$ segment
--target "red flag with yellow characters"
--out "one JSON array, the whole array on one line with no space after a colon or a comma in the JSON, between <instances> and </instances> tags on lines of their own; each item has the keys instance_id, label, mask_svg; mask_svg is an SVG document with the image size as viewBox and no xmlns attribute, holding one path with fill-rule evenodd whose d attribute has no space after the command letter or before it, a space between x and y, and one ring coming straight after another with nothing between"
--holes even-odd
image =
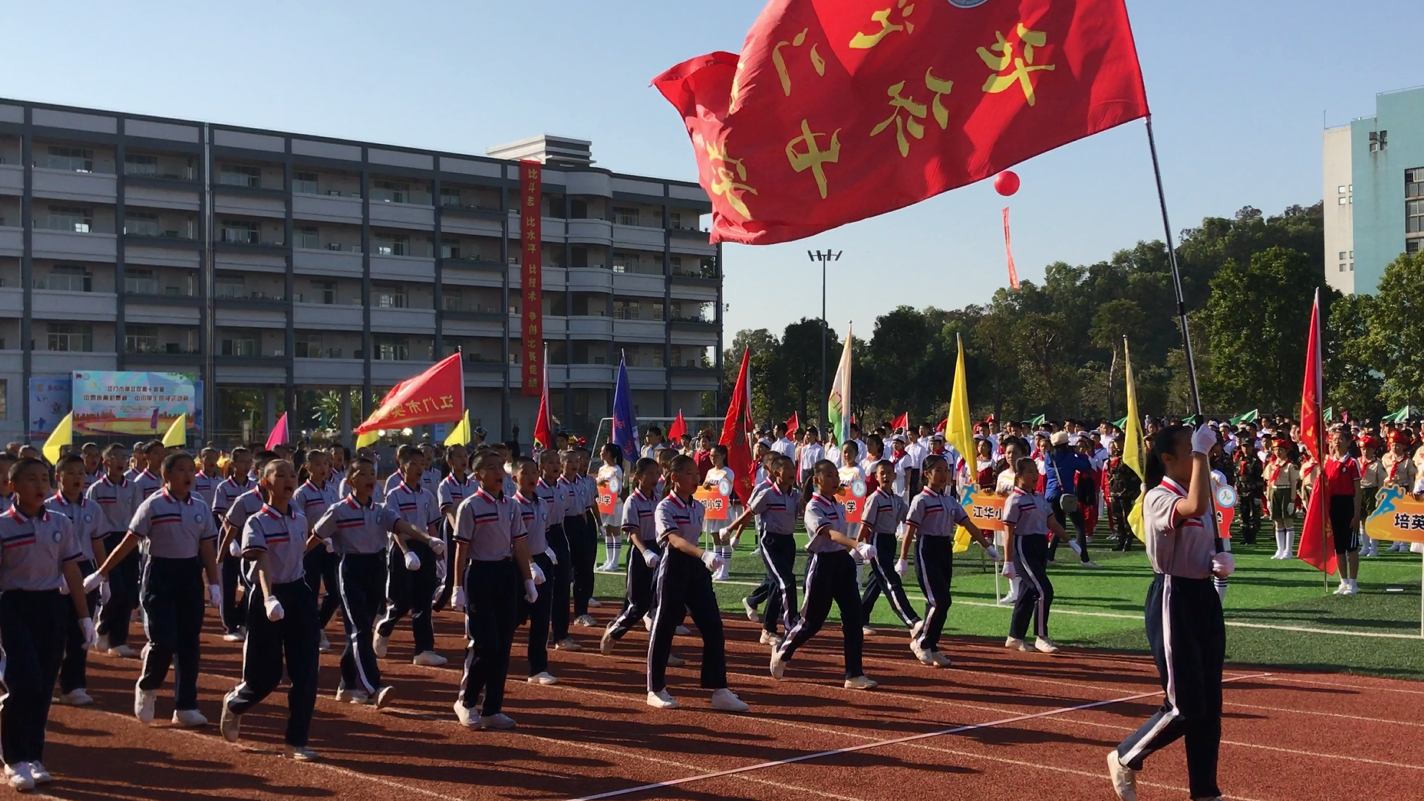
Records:
<instances>
[{"instance_id":1,"label":"red flag with yellow characters","mask_svg":"<svg viewBox=\"0 0 1424 801\"><path fill-rule=\"evenodd\" d=\"M849 222L884 213L985 178L1037 154L1150 114L1124 0L771 0L749 32L740 56L719 52L688 60L654 79L654 86L683 114L699 167L699 179L714 204L712 241L769 244L805 237Z\"/></svg>"},{"instance_id":2,"label":"red flag with yellow characters","mask_svg":"<svg viewBox=\"0 0 1424 801\"><path fill-rule=\"evenodd\" d=\"M463 370L460 353L455 353L439 362L417 376L399 383L390 390L373 413L359 426L354 429L357 434L384 429L396 429L418 425L462 420L465 408L464 397Z\"/></svg>"}]
</instances>

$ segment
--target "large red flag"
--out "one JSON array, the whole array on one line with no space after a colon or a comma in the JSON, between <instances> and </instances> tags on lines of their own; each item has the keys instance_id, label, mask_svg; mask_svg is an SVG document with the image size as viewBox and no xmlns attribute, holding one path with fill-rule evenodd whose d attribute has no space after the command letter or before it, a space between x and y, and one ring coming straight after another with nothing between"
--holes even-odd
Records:
<instances>
[{"instance_id":1,"label":"large red flag","mask_svg":"<svg viewBox=\"0 0 1424 801\"><path fill-rule=\"evenodd\" d=\"M399 383L389 391L376 411L354 430L359 434L382 429L396 429L410 426L462 420L465 407L464 398L463 369L460 353L455 353L418 375Z\"/></svg>"},{"instance_id":2,"label":"large red flag","mask_svg":"<svg viewBox=\"0 0 1424 801\"><path fill-rule=\"evenodd\" d=\"M1323 395L1321 337L1319 313L1319 290L1317 289L1310 326L1301 405L1301 442L1313 456L1314 469L1320 470L1326 455L1323 445L1324 426L1322 401ZM1326 524L1326 500L1328 491L1322 471L1310 491L1297 556L1316 568L1333 575L1337 568L1335 551Z\"/></svg>"},{"instance_id":3,"label":"large red flag","mask_svg":"<svg viewBox=\"0 0 1424 801\"><path fill-rule=\"evenodd\" d=\"M699 180L714 204L712 242L767 244L792 240L909 205L984 178L1040 153L1150 114L1124 0L1023 0L970 3L912 0L771 0L747 35L740 56L722 51L691 59L654 78L653 84L683 115L699 168Z\"/></svg>"},{"instance_id":4,"label":"large red flag","mask_svg":"<svg viewBox=\"0 0 1424 801\"><path fill-rule=\"evenodd\" d=\"M554 447L554 438L549 399L549 388L547 378L547 358L544 358L541 376L542 393L533 436L535 446L544 450Z\"/></svg>"},{"instance_id":5,"label":"large red flag","mask_svg":"<svg viewBox=\"0 0 1424 801\"><path fill-rule=\"evenodd\" d=\"M687 433L687 426L682 411L679 410L675 419L667 431L667 438L671 441L675 442L679 441L682 436Z\"/></svg>"},{"instance_id":6,"label":"large red flag","mask_svg":"<svg viewBox=\"0 0 1424 801\"><path fill-rule=\"evenodd\" d=\"M749 362L750 350L745 349L738 377L724 422L719 443L728 449L727 465L734 473L734 485L743 504L749 499L754 486L753 463L750 440L754 428L749 401Z\"/></svg>"},{"instance_id":7,"label":"large red flag","mask_svg":"<svg viewBox=\"0 0 1424 801\"><path fill-rule=\"evenodd\" d=\"M797 413L793 412L791 416L785 423L787 430L787 437L794 440L798 431L800 430L799 418Z\"/></svg>"},{"instance_id":8,"label":"large red flag","mask_svg":"<svg viewBox=\"0 0 1424 801\"><path fill-rule=\"evenodd\" d=\"M903 429L908 430L909 424L908 411L893 420L890 424L890 428L892 433Z\"/></svg>"}]
</instances>

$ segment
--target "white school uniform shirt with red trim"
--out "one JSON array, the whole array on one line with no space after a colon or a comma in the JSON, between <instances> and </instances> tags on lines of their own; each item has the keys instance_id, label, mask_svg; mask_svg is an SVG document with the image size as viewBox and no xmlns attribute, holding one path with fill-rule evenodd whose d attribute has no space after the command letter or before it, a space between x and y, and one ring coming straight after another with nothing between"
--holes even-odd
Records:
<instances>
[{"instance_id":1,"label":"white school uniform shirt with red trim","mask_svg":"<svg viewBox=\"0 0 1424 801\"><path fill-rule=\"evenodd\" d=\"M199 557L201 543L206 540L217 540L218 534L211 512L190 494L186 499L178 499L162 488L140 504L129 527L129 533L148 540L150 557L168 559L187 559Z\"/></svg>"},{"instance_id":2,"label":"white school uniform shirt with red trim","mask_svg":"<svg viewBox=\"0 0 1424 801\"><path fill-rule=\"evenodd\" d=\"M467 474L463 480L457 479L453 472L439 483L436 494L439 508L442 514L455 514L463 500L479 488L479 484Z\"/></svg>"},{"instance_id":3,"label":"white school uniform shirt with red trim","mask_svg":"<svg viewBox=\"0 0 1424 801\"><path fill-rule=\"evenodd\" d=\"M393 532L401 519L399 514L390 510L372 498L370 504L363 506L354 495L349 495L332 505L313 526L313 532L319 537L332 539L338 554L368 555L386 552L390 543L389 534Z\"/></svg>"},{"instance_id":4,"label":"white school uniform shirt with red trim","mask_svg":"<svg viewBox=\"0 0 1424 801\"><path fill-rule=\"evenodd\" d=\"M97 503L89 500L81 495L78 502L71 503L59 492L45 500L45 506L49 511L63 515L69 518L74 527L77 540L86 560L93 562L95 558L92 544L94 540L102 540L107 533L106 523Z\"/></svg>"},{"instance_id":5,"label":"white school uniform shirt with red trim","mask_svg":"<svg viewBox=\"0 0 1424 801\"><path fill-rule=\"evenodd\" d=\"M956 499L949 494L937 492L926 486L912 501L906 519L907 523L915 525L920 536L941 537L953 537L959 524L969 519L968 515Z\"/></svg>"},{"instance_id":6,"label":"white school uniform shirt with red trim","mask_svg":"<svg viewBox=\"0 0 1424 801\"><path fill-rule=\"evenodd\" d=\"M199 499L203 503L211 508L215 497L216 489L225 479L220 475L210 475L199 470L195 475L191 490Z\"/></svg>"},{"instance_id":7,"label":"white school uniform shirt with red trim","mask_svg":"<svg viewBox=\"0 0 1424 801\"><path fill-rule=\"evenodd\" d=\"M1177 515L1177 505L1187 497L1187 491L1170 478L1164 478L1161 484L1147 491L1143 504L1143 520L1146 537L1146 549L1154 572L1187 578L1200 579L1210 576L1215 547L1215 538L1205 516L1185 519Z\"/></svg>"},{"instance_id":8,"label":"white school uniform shirt with red trim","mask_svg":"<svg viewBox=\"0 0 1424 801\"><path fill-rule=\"evenodd\" d=\"M456 541L466 543L470 560L488 562L511 558L513 542L526 538L520 504L501 490L498 497L487 492L482 487L464 501L457 510L455 536Z\"/></svg>"},{"instance_id":9,"label":"white school uniform shirt with red trim","mask_svg":"<svg viewBox=\"0 0 1424 801\"><path fill-rule=\"evenodd\" d=\"M656 547L658 536L656 524L656 512L659 501L644 495L636 487L629 495L622 508L621 529L633 536L638 536L646 546Z\"/></svg>"},{"instance_id":10,"label":"white school uniform shirt with red trim","mask_svg":"<svg viewBox=\"0 0 1424 801\"><path fill-rule=\"evenodd\" d=\"M292 506L305 517L309 525L314 525L328 509L337 502L334 483L329 480L319 486L309 479L296 490L291 501Z\"/></svg>"},{"instance_id":11,"label":"white school uniform shirt with red trim","mask_svg":"<svg viewBox=\"0 0 1424 801\"><path fill-rule=\"evenodd\" d=\"M265 502L258 511L247 519L242 531L241 545L244 557L252 557L261 552L267 553L269 582L274 585L290 583L304 579L304 562L308 525L305 517L294 505L289 505L288 513L284 514ZM257 580L254 563L247 571L250 580L255 584Z\"/></svg>"},{"instance_id":12,"label":"white school uniform shirt with red trim","mask_svg":"<svg viewBox=\"0 0 1424 801\"><path fill-rule=\"evenodd\" d=\"M65 564L83 559L83 553L73 525L67 516L42 509L35 517L26 516L14 505L0 515L0 591L49 591L58 589L64 581L63 570Z\"/></svg>"},{"instance_id":13,"label":"white school uniform shirt with red trim","mask_svg":"<svg viewBox=\"0 0 1424 801\"><path fill-rule=\"evenodd\" d=\"M551 484L541 477L535 486L535 492L538 497L545 502L546 527L563 526L564 511L567 495L558 485L558 478Z\"/></svg>"},{"instance_id":14,"label":"white school uniform shirt with red trim","mask_svg":"<svg viewBox=\"0 0 1424 801\"><path fill-rule=\"evenodd\" d=\"M516 492L513 497L520 514L530 556L542 554L548 549L547 534L549 523L547 514L548 504L535 492L528 498L521 492Z\"/></svg>"},{"instance_id":15,"label":"white school uniform shirt with red trim","mask_svg":"<svg viewBox=\"0 0 1424 801\"><path fill-rule=\"evenodd\" d=\"M884 487L880 487L864 501L861 522L870 526L874 534L893 534L906 517L908 508L904 500Z\"/></svg>"},{"instance_id":16,"label":"white school uniform shirt with red trim","mask_svg":"<svg viewBox=\"0 0 1424 801\"><path fill-rule=\"evenodd\" d=\"M807 504L804 513L804 524L810 539L806 548L809 554L843 552L847 550L845 546L832 540L825 532L834 531L843 535L847 535L844 507L833 498L826 498L818 490Z\"/></svg>"},{"instance_id":17,"label":"white school uniform shirt with red trim","mask_svg":"<svg viewBox=\"0 0 1424 801\"><path fill-rule=\"evenodd\" d=\"M583 514L584 509L582 505L577 482L561 475L555 485L555 491L559 498L560 507L564 518L577 517Z\"/></svg>"},{"instance_id":18,"label":"white school uniform shirt with red trim","mask_svg":"<svg viewBox=\"0 0 1424 801\"><path fill-rule=\"evenodd\" d=\"M1015 486L1005 504L1003 521L1008 524L1015 525L1015 537L1042 535L1047 537L1051 532L1047 523L1050 510L1049 503L1041 493L1029 492Z\"/></svg>"},{"instance_id":19,"label":"white school uniform shirt with red trim","mask_svg":"<svg viewBox=\"0 0 1424 801\"><path fill-rule=\"evenodd\" d=\"M252 489L254 485L250 482L239 483L232 478L228 478L216 486L210 505L212 512L220 519L225 518L228 511L234 500Z\"/></svg>"},{"instance_id":20,"label":"white school uniform shirt with red trim","mask_svg":"<svg viewBox=\"0 0 1424 801\"><path fill-rule=\"evenodd\" d=\"M705 508L700 502L693 500L685 501L677 496L675 491L658 503L655 513L657 536L659 545L666 544L668 535L674 533L690 543L697 543L702 533Z\"/></svg>"},{"instance_id":21,"label":"white school uniform shirt with red trim","mask_svg":"<svg viewBox=\"0 0 1424 801\"><path fill-rule=\"evenodd\" d=\"M137 504L133 485L125 479L121 479L119 483L112 482L106 474L86 491L86 499L96 503L103 517L106 533L126 533Z\"/></svg>"},{"instance_id":22,"label":"white school uniform shirt with red trim","mask_svg":"<svg viewBox=\"0 0 1424 801\"><path fill-rule=\"evenodd\" d=\"M434 496L422 487L412 487L401 480L387 495L385 504L386 508L400 515L404 520L422 531L426 531L430 525L439 522L442 518L438 504Z\"/></svg>"},{"instance_id":23,"label":"white school uniform shirt with red trim","mask_svg":"<svg viewBox=\"0 0 1424 801\"><path fill-rule=\"evenodd\" d=\"M130 482L135 486L138 501L144 500L160 490L163 486L162 479L149 469L145 469L137 474Z\"/></svg>"}]
</instances>

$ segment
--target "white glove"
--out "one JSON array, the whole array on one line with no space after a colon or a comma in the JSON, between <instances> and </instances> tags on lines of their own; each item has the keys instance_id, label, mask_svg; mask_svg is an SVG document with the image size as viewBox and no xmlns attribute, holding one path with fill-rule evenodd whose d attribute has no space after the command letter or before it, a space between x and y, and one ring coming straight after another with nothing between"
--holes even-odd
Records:
<instances>
[{"instance_id":1,"label":"white glove","mask_svg":"<svg viewBox=\"0 0 1424 801\"><path fill-rule=\"evenodd\" d=\"M904 577L908 572L909 566L908 561L904 559L900 559L895 564L894 568L897 575Z\"/></svg>"},{"instance_id":2,"label":"white glove","mask_svg":"<svg viewBox=\"0 0 1424 801\"><path fill-rule=\"evenodd\" d=\"M1194 431L1191 436L1192 444L1192 449L1194 453L1209 454L1212 448L1218 444L1218 437L1217 432L1212 429L1209 424L1203 424Z\"/></svg>"},{"instance_id":3,"label":"white glove","mask_svg":"<svg viewBox=\"0 0 1424 801\"><path fill-rule=\"evenodd\" d=\"M80 619L80 623L83 635L82 650L88 650L96 646L98 641L98 637L92 616Z\"/></svg>"},{"instance_id":4,"label":"white glove","mask_svg":"<svg viewBox=\"0 0 1424 801\"><path fill-rule=\"evenodd\" d=\"M1214 555L1212 559L1212 573L1217 576L1225 578L1231 576L1235 569L1234 556L1228 552L1222 552Z\"/></svg>"},{"instance_id":5,"label":"white glove","mask_svg":"<svg viewBox=\"0 0 1424 801\"><path fill-rule=\"evenodd\" d=\"M86 576L83 581L83 588L86 594L98 589L106 583L105 578L100 572L95 572Z\"/></svg>"},{"instance_id":6,"label":"white glove","mask_svg":"<svg viewBox=\"0 0 1424 801\"><path fill-rule=\"evenodd\" d=\"M336 549L334 543L334 542L331 538L327 538L322 541L324 545L325 549L328 553L335 553Z\"/></svg>"},{"instance_id":7,"label":"white glove","mask_svg":"<svg viewBox=\"0 0 1424 801\"><path fill-rule=\"evenodd\" d=\"M284 618L284 610L279 600L273 596L269 596L264 600L264 605L268 619L275 622Z\"/></svg>"},{"instance_id":8,"label":"white glove","mask_svg":"<svg viewBox=\"0 0 1424 801\"><path fill-rule=\"evenodd\" d=\"M236 537L230 541L228 550L230 555L233 557L240 557L242 554L242 548Z\"/></svg>"},{"instance_id":9,"label":"white glove","mask_svg":"<svg viewBox=\"0 0 1424 801\"><path fill-rule=\"evenodd\" d=\"M108 604L111 599L111 589L108 581L103 581L99 587L99 599L101 604Z\"/></svg>"},{"instance_id":10,"label":"white glove","mask_svg":"<svg viewBox=\"0 0 1424 801\"><path fill-rule=\"evenodd\" d=\"M714 571L723 565L721 558L711 551L703 551L702 560L709 571Z\"/></svg>"},{"instance_id":11,"label":"white glove","mask_svg":"<svg viewBox=\"0 0 1424 801\"><path fill-rule=\"evenodd\" d=\"M660 563L660 557L658 553L650 549L645 549L642 553L643 560L644 560L647 567L651 569L656 569Z\"/></svg>"},{"instance_id":12,"label":"white glove","mask_svg":"<svg viewBox=\"0 0 1424 801\"><path fill-rule=\"evenodd\" d=\"M538 593L537 586L533 580L531 579L525 581L525 599L527 603L534 604L538 599Z\"/></svg>"},{"instance_id":13,"label":"white glove","mask_svg":"<svg viewBox=\"0 0 1424 801\"><path fill-rule=\"evenodd\" d=\"M990 560L997 563L1002 561L1002 557L998 550L993 545L985 548L986 555L990 558Z\"/></svg>"},{"instance_id":14,"label":"white glove","mask_svg":"<svg viewBox=\"0 0 1424 801\"><path fill-rule=\"evenodd\" d=\"M432 596L432 604L437 604L440 598L445 593L445 585L441 582L434 590Z\"/></svg>"},{"instance_id":15,"label":"white glove","mask_svg":"<svg viewBox=\"0 0 1424 801\"><path fill-rule=\"evenodd\" d=\"M718 529L716 533L717 541L724 545L730 544L730 535L731 537L730 527L723 527L725 528Z\"/></svg>"},{"instance_id":16,"label":"white glove","mask_svg":"<svg viewBox=\"0 0 1424 801\"><path fill-rule=\"evenodd\" d=\"M405 567L410 571L418 571L421 566L421 562L417 554L413 551L405 552L404 561Z\"/></svg>"},{"instance_id":17,"label":"white glove","mask_svg":"<svg viewBox=\"0 0 1424 801\"><path fill-rule=\"evenodd\" d=\"M1002 574L1004 577L1012 579L1017 577L1017 572L1013 562L1006 562L1003 567Z\"/></svg>"},{"instance_id":18,"label":"white glove","mask_svg":"<svg viewBox=\"0 0 1424 801\"><path fill-rule=\"evenodd\" d=\"M558 565L557 557L554 551L550 548L546 548L544 553L550 560L553 565Z\"/></svg>"},{"instance_id":19,"label":"white glove","mask_svg":"<svg viewBox=\"0 0 1424 801\"><path fill-rule=\"evenodd\" d=\"M874 560L877 552L875 547L871 543L862 542L857 545L855 550L865 562L870 562Z\"/></svg>"},{"instance_id":20,"label":"white glove","mask_svg":"<svg viewBox=\"0 0 1424 801\"><path fill-rule=\"evenodd\" d=\"M446 545L441 539L432 538L428 544L429 547L436 556L443 557L446 551Z\"/></svg>"},{"instance_id":21,"label":"white glove","mask_svg":"<svg viewBox=\"0 0 1424 801\"><path fill-rule=\"evenodd\" d=\"M62 596L68 596L70 593L69 585L67 580L61 580L59 587L59 591Z\"/></svg>"},{"instance_id":22,"label":"white glove","mask_svg":"<svg viewBox=\"0 0 1424 801\"><path fill-rule=\"evenodd\" d=\"M539 565L536 563L530 562L530 569L531 577L535 584L538 585L542 584L546 581L546 577Z\"/></svg>"},{"instance_id":23,"label":"white glove","mask_svg":"<svg viewBox=\"0 0 1424 801\"><path fill-rule=\"evenodd\" d=\"M467 604L466 590L462 587L456 587L453 591L451 602L452 607L459 609L463 609Z\"/></svg>"},{"instance_id":24,"label":"white glove","mask_svg":"<svg viewBox=\"0 0 1424 801\"><path fill-rule=\"evenodd\" d=\"M209 604L216 609L221 609L222 605L222 593L220 585L213 584L208 586Z\"/></svg>"}]
</instances>

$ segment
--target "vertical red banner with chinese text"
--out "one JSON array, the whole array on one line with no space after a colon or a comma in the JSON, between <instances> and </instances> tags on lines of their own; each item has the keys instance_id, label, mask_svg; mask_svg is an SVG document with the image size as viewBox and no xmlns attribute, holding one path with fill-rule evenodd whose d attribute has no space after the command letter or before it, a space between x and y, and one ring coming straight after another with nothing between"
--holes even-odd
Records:
<instances>
[{"instance_id":1,"label":"vertical red banner with chinese text","mask_svg":"<svg viewBox=\"0 0 1424 801\"><path fill-rule=\"evenodd\" d=\"M521 397L539 397L543 391L543 379L542 246L542 163L523 159L520 163L520 249L522 310L520 336L523 352L521 371Z\"/></svg>"}]
</instances>

